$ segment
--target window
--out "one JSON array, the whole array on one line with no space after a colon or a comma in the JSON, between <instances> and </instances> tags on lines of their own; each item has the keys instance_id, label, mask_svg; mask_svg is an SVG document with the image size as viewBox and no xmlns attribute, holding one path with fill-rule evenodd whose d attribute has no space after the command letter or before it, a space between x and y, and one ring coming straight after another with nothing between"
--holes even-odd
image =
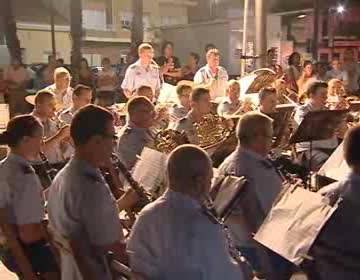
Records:
<instances>
[{"instance_id":1,"label":"window","mask_svg":"<svg viewBox=\"0 0 360 280\"><path fill-rule=\"evenodd\" d=\"M107 30L106 12L105 11L97 10L83 10L82 14L83 16L83 27L86 29L99 30L103 31Z\"/></svg>"}]
</instances>

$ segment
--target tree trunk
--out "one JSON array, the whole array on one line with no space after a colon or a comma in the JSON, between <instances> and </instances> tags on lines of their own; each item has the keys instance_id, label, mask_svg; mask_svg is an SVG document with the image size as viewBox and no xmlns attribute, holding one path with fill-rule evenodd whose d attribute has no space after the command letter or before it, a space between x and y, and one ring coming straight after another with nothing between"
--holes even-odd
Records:
<instances>
[{"instance_id":1,"label":"tree trunk","mask_svg":"<svg viewBox=\"0 0 360 280\"><path fill-rule=\"evenodd\" d=\"M15 17L13 13L13 4L12 6L13 1L11 0L1 0L0 3L0 14L2 22L0 22L3 25L5 37L10 56L12 58L17 59L21 62L22 62L22 58L21 51L20 42L17 35L17 30Z\"/></svg>"},{"instance_id":2,"label":"tree trunk","mask_svg":"<svg viewBox=\"0 0 360 280\"><path fill-rule=\"evenodd\" d=\"M133 0L132 3L132 13L133 11L132 28L131 39L132 45L137 46L143 42L144 38L143 14L143 0Z\"/></svg>"},{"instance_id":3,"label":"tree trunk","mask_svg":"<svg viewBox=\"0 0 360 280\"><path fill-rule=\"evenodd\" d=\"M71 32L72 43L71 60L71 65L73 81L73 84L78 84L79 78L79 71L81 59L82 58L81 51L83 31L82 26L82 0L70 0L70 4Z\"/></svg>"}]
</instances>

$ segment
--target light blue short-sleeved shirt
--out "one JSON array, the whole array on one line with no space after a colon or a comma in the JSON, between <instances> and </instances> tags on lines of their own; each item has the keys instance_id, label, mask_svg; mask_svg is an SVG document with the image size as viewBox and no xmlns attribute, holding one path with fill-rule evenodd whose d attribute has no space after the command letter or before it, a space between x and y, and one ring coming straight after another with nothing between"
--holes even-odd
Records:
<instances>
[{"instance_id":1,"label":"light blue short-sleeved shirt","mask_svg":"<svg viewBox=\"0 0 360 280\"><path fill-rule=\"evenodd\" d=\"M160 68L155 65L151 64L145 67L141 64L140 60L129 66L126 72L125 77L120 88L128 90L132 92L139 88L140 86L145 85L149 86L155 91L160 90L161 83L160 78Z\"/></svg>"},{"instance_id":2,"label":"light blue short-sleeved shirt","mask_svg":"<svg viewBox=\"0 0 360 280\"><path fill-rule=\"evenodd\" d=\"M174 130L180 132L180 133L185 132L187 138L191 144L198 145L199 143L199 139L194 124L195 122L191 110L185 117L172 124L170 122L169 128Z\"/></svg>"},{"instance_id":3,"label":"light blue short-sleeved shirt","mask_svg":"<svg viewBox=\"0 0 360 280\"><path fill-rule=\"evenodd\" d=\"M239 280L243 279L242 273L238 265L233 262L229 254L227 242L221 226L213 223L202 211L199 204L191 198L183 194L171 191L167 191L162 197L145 207L141 212L132 230L128 243L128 251L132 270L143 275L145 279L154 280L182 279L193 280L217 280L222 279L233 280Z\"/></svg>"},{"instance_id":4,"label":"light blue short-sleeved shirt","mask_svg":"<svg viewBox=\"0 0 360 280\"><path fill-rule=\"evenodd\" d=\"M282 182L275 168L270 163L267 159L252 151L239 147L221 164L218 170L220 175L233 175L239 177L244 176L247 180L250 188L255 190L256 197L261 208L262 213L266 215L271 209L274 201L282 188ZM252 234L246 231L246 226L239 224L229 224L229 227L236 241L239 246L252 246L253 244L251 235ZM238 214L245 214L240 211Z\"/></svg>"},{"instance_id":5,"label":"light blue short-sleeved shirt","mask_svg":"<svg viewBox=\"0 0 360 280\"><path fill-rule=\"evenodd\" d=\"M92 166L87 162L73 157L60 173L56 177L50 188L48 200L48 210L50 223L54 230L64 237L69 239L76 240L80 245L82 250L82 254L93 268L95 274L93 279L104 280L111 279L104 253L96 249L96 248L118 242L123 237L116 201L99 170ZM80 279L79 273L73 260L70 255L61 254L62 266L62 280L72 280Z\"/></svg>"},{"instance_id":6,"label":"light blue short-sleeved shirt","mask_svg":"<svg viewBox=\"0 0 360 280\"><path fill-rule=\"evenodd\" d=\"M211 80L215 80L216 81L213 85L210 90L210 94L212 98L225 96L228 85L229 76L225 68L219 66L217 75L213 73L210 69L208 65L203 66L205 67L200 68L197 72L194 77L194 82L200 84L208 84Z\"/></svg>"},{"instance_id":7,"label":"light blue short-sleeved shirt","mask_svg":"<svg viewBox=\"0 0 360 280\"><path fill-rule=\"evenodd\" d=\"M0 208L6 208L8 211L8 222L14 224L20 225L41 223L42 220L45 216L44 211L44 203L41 184L34 170L31 166L28 161L20 156L10 153L0 164Z\"/></svg>"}]
</instances>

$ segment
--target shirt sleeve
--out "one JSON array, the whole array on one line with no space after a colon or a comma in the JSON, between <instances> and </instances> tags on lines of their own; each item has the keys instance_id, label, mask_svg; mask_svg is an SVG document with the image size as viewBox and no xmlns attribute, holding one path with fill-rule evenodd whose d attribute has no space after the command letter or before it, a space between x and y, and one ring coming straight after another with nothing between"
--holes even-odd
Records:
<instances>
[{"instance_id":1,"label":"shirt sleeve","mask_svg":"<svg viewBox=\"0 0 360 280\"><path fill-rule=\"evenodd\" d=\"M298 126L299 125L300 125L303 120L304 119L306 114L307 114L306 110L303 109L305 108L299 107L296 111L294 116L294 120Z\"/></svg>"},{"instance_id":2,"label":"shirt sleeve","mask_svg":"<svg viewBox=\"0 0 360 280\"><path fill-rule=\"evenodd\" d=\"M44 211L44 207L42 195L42 188L36 174L34 173L25 176L19 179L23 184L22 188L17 188L16 187L17 191L14 195L12 203L17 224L21 225L28 224L33 224L40 223L45 216Z\"/></svg>"},{"instance_id":3,"label":"shirt sleeve","mask_svg":"<svg viewBox=\"0 0 360 280\"><path fill-rule=\"evenodd\" d=\"M131 65L127 70L125 74L124 80L123 81L121 85L121 88L124 90L128 90L132 92L135 88L135 83L133 70L131 69Z\"/></svg>"},{"instance_id":4,"label":"shirt sleeve","mask_svg":"<svg viewBox=\"0 0 360 280\"><path fill-rule=\"evenodd\" d=\"M89 236L90 242L98 246L103 246L108 245L123 239L123 235L119 217L118 216L119 212L115 200L106 184L102 182L98 182L91 186L86 193L84 201L84 206L81 210L85 228Z\"/></svg>"},{"instance_id":5,"label":"shirt sleeve","mask_svg":"<svg viewBox=\"0 0 360 280\"><path fill-rule=\"evenodd\" d=\"M1 178L2 178L0 181L0 208L6 208L9 204L10 198L10 194L9 190L10 190L9 186L6 180L5 179L5 175L1 173L0 174Z\"/></svg>"},{"instance_id":6,"label":"shirt sleeve","mask_svg":"<svg viewBox=\"0 0 360 280\"><path fill-rule=\"evenodd\" d=\"M204 83L204 79L202 73L202 71L200 70L198 70L195 75L194 78L194 82L200 84Z\"/></svg>"}]
</instances>

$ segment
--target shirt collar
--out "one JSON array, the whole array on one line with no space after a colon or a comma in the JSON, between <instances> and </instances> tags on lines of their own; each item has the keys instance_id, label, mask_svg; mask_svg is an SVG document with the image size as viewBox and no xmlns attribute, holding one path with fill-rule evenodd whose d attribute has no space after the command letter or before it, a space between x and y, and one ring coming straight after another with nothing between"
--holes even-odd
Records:
<instances>
[{"instance_id":1,"label":"shirt collar","mask_svg":"<svg viewBox=\"0 0 360 280\"><path fill-rule=\"evenodd\" d=\"M182 193L173 191L169 189L165 192L164 197L169 199L169 200L173 201L177 204L181 205L186 208L191 209L199 209L202 207L201 206L198 201L187 195Z\"/></svg>"},{"instance_id":2,"label":"shirt collar","mask_svg":"<svg viewBox=\"0 0 360 280\"><path fill-rule=\"evenodd\" d=\"M267 157L265 157L255 152L245 148L241 147L237 148L237 150L238 152L243 154L251 158L259 161L263 161L267 159Z\"/></svg>"},{"instance_id":3,"label":"shirt collar","mask_svg":"<svg viewBox=\"0 0 360 280\"><path fill-rule=\"evenodd\" d=\"M100 181L102 177L101 174L100 170L89 163L88 161L74 157L73 156L70 160L69 165L72 165L77 167L83 171L84 172L90 175L99 176Z\"/></svg>"},{"instance_id":4,"label":"shirt collar","mask_svg":"<svg viewBox=\"0 0 360 280\"><path fill-rule=\"evenodd\" d=\"M135 131L144 132L148 131L148 128L143 128L137 127L134 123L129 120L128 119L126 126L131 129Z\"/></svg>"},{"instance_id":5,"label":"shirt collar","mask_svg":"<svg viewBox=\"0 0 360 280\"><path fill-rule=\"evenodd\" d=\"M21 164L26 165L30 165L29 161L28 160L21 156L10 152L8 156L8 159L11 161Z\"/></svg>"}]
</instances>

